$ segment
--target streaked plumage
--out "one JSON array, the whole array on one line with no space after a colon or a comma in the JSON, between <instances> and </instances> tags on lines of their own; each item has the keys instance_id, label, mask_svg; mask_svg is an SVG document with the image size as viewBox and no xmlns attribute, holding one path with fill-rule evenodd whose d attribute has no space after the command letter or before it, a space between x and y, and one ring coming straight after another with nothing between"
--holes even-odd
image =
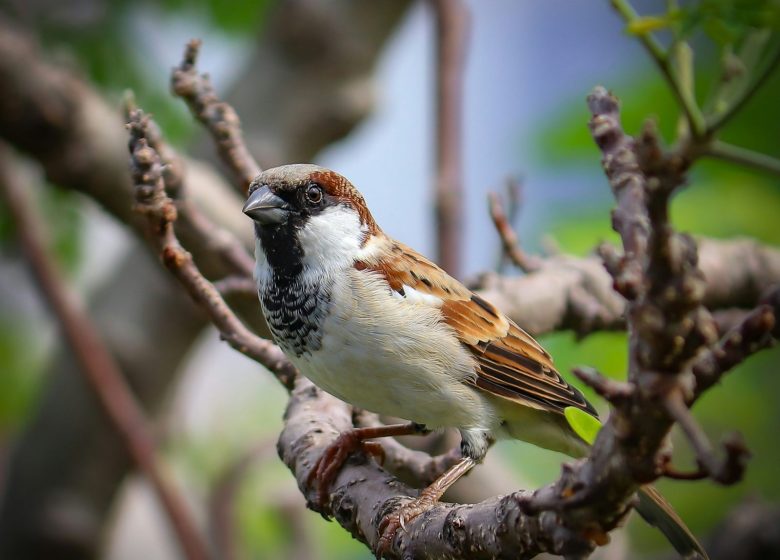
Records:
<instances>
[{"instance_id":1,"label":"streaked plumage","mask_svg":"<svg viewBox=\"0 0 780 560\"><path fill-rule=\"evenodd\" d=\"M575 407L596 417L596 411L577 389L569 385L554 368L550 355L529 335L497 309L417 252L385 235L374 220L359 192L343 176L313 165L292 165L268 170L254 180L245 212L255 220L258 294L274 338L300 371L320 387L347 402L372 411L407 419L431 428L450 427L460 429L465 465L451 478L456 479L482 458L495 438L511 437L579 457L588 447L574 432L563 415L564 408ZM694 550L699 546L685 529L674 546ZM677 520L666 517L653 521L677 526ZM439 494L428 496L427 505L437 499Z\"/></svg>"}]
</instances>

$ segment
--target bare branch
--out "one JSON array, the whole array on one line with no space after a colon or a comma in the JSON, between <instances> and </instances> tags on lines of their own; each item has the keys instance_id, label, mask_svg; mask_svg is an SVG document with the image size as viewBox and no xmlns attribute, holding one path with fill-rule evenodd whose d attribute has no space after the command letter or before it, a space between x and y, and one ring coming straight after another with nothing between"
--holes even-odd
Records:
<instances>
[{"instance_id":1,"label":"bare branch","mask_svg":"<svg viewBox=\"0 0 780 560\"><path fill-rule=\"evenodd\" d=\"M544 551L562 554L576 550L580 552L592 549L587 541L559 526L554 515L547 512L534 517L520 511L518 499L528 494L521 492L468 505L438 504L425 514L407 523L405 531L399 532L389 557L444 557L454 559L485 559L498 557L531 558ZM317 487L308 483L309 472L318 458L340 433L352 427L352 414L349 406L317 388L304 378L298 377L285 414L285 425L278 442L280 456L295 475L300 489L311 505L317 500ZM415 496L417 491L396 480L362 454L356 454L346 463L331 487L330 509L336 521L356 538L373 549L378 539L377 527L387 511L397 506L399 500Z\"/></svg>"},{"instance_id":2,"label":"bare branch","mask_svg":"<svg viewBox=\"0 0 780 560\"><path fill-rule=\"evenodd\" d=\"M223 161L233 174L234 182L240 193L244 194L252 180L261 170L254 158L249 152L244 142L239 118L231 106L219 100L207 75L199 74L196 67L198 52L201 44L200 40L194 39L188 43L182 61L178 67L173 70L171 78L171 86L173 93L185 100L193 116L206 126L213 137Z\"/></svg>"},{"instance_id":3,"label":"bare branch","mask_svg":"<svg viewBox=\"0 0 780 560\"><path fill-rule=\"evenodd\" d=\"M714 141L704 150L703 155L729 162L776 175L780 175L780 160L774 157L736 146L720 141Z\"/></svg>"},{"instance_id":4,"label":"bare branch","mask_svg":"<svg viewBox=\"0 0 780 560\"><path fill-rule=\"evenodd\" d=\"M692 366L692 371L696 381L694 392L697 397L717 382L723 375L750 355L762 349L773 345L780 337L780 330L778 318L780 314L780 288L776 288L768 294L764 304L755 309L721 339L718 344L708 349L696 358Z\"/></svg>"},{"instance_id":5,"label":"bare branch","mask_svg":"<svg viewBox=\"0 0 780 560\"><path fill-rule=\"evenodd\" d=\"M625 329L626 301L612 289L613 280L598 258L591 256L580 258L568 256L555 256L542 260L543 266L533 274L521 276L504 276L485 272L471 288L477 289L481 296L495 304L526 330L536 335L556 330L572 330L582 337L595 331ZM711 310L753 308L767 289L774 283L780 283L780 250L749 239L720 240L700 239L699 243L699 265L706 279L702 302ZM620 263L623 257L613 245L603 245L601 254L614 253L615 262Z\"/></svg>"},{"instance_id":6,"label":"bare branch","mask_svg":"<svg viewBox=\"0 0 780 560\"><path fill-rule=\"evenodd\" d=\"M689 371L691 361L714 344L717 331L712 319L703 306L704 282L693 240L674 232L668 220L669 194L682 183L687 163L676 154L662 154L652 129L646 129L635 143L620 128L617 100L602 88L596 88L588 100L593 116L590 129L603 154L604 169L612 185L618 207L613 224L623 240L625 253L605 252L607 268L614 274L615 283L629 298L627 315L629 324L629 389L618 387L592 372L578 372L579 376L606 395L619 394L621 398L612 398L615 408L599 434L588 458L566 467L559 481L522 500L525 512L557 511L562 525L578 532L587 531L595 544L598 536L612 529L632 505L632 494L641 486L670 471L668 454L662 451L671 426L678 421L694 447L701 466L716 481L730 485L742 475L748 453L740 439L727 440L725 462L716 461L709 442L688 411L696 396ZM765 335L774 326L764 322Z\"/></svg>"},{"instance_id":7,"label":"bare branch","mask_svg":"<svg viewBox=\"0 0 780 560\"><path fill-rule=\"evenodd\" d=\"M255 282L251 276L230 276L214 282L214 286L223 297L229 295L235 294L257 297L257 287Z\"/></svg>"},{"instance_id":8,"label":"bare branch","mask_svg":"<svg viewBox=\"0 0 780 560\"><path fill-rule=\"evenodd\" d=\"M516 266L526 273L532 272L538 270L541 266L539 259L533 256L526 254L520 245L518 237L508 220L500 199L496 193L489 193L488 198L490 214L497 232L501 240L504 252Z\"/></svg>"},{"instance_id":9,"label":"bare branch","mask_svg":"<svg viewBox=\"0 0 780 560\"><path fill-rule=\"evenodd\" d=\"M222 260L226 267L243 277L251 278L254 268L254 261L239 240L228 231L215 225L202 212L186 195L186 187L184 175L184 164L178 154L164 140L156 123L151 119L134 120L130 118L132 112L137 110L131 104L127 104L125 110L132 142L145 138L151 148L159 154L162 167L162 174L167 194L177 207L177 214L190 230L196 232L197 238L202 241L201 248Z\"/></svg>"},{"instance_id":10,"label":"bare branch","mask_svg":"<svg viewBox=\"0 0 780 560\"><path fill-rule=\"evenodd\" d=\"M625 257L607 259L607 265L614 279L616 290L629 300L635 299L639 294L641 288L642 272L638 256L646 253L650 231L650 221L646 210L645 179L634 151L634 141L622 132L619 117L619 107L617 99L603 91L599 91L588 98L593 116L589 124L592 136L603 153L602 164L616 198L617 206L612 213L613 228L617 231L623 232L622 238Z\"/></svg>"},{"instance_id":11,"label":"bare branch","mask_svg":"<svg viewBox=\"0 0 780 560\"><path fill-rule=\"evenodd\" d=\"M608 378L593 368L577 367L572 372L584 383L590 387L606 400L615 405L620 405L633 396L634 390L633 385Z\"/></svg>"},{"instance_id":12,"label":"bare branch","mask_svg":"<svg viewBox=\"0 0 780 560\"><path fill-rule=\"evenodd\" d=\"M460 276L460 263L462 247L463 221L462 201L464 196L462 180L462 117L463 71L468 35L469 15L462 0L430 0L436 22L437 52L437 101L436 148L437 152L435 197L436 215L437 262L454 277Z\"/></svg>"},{"instance_id":13,"label":"bare branch","mask_svg":"<svg viewBox=\"0 0 780 560\"><path fill-rule=\"evenodd\" d=\"M17 231L43 295L48 302L59 323L63 333L81 366L85 378L95 392L102 407L121 438L133 460L152 486L176 534L184 553L190 560L204 560L210 557L208 546L199 533L183 498L162 470L149 423L127 384L121 371L88 317L81 310L81 305L75 294L67 288L51 257L47 254L43 237L44 227L26 191L10 168L10 157L5 147L0 147L0 192L15 221Z\"/></svg>"},{"instance_id":14,"label":"bare branch","mask_svg":"<svg viewBox=\"0 0 780 560\"><path fill-rule=\"evenodd\" d=\"M705 474L714 480L723 484L733 484L742 479L746 465L746 460L750 455L748 450L740 440L731 439L724 447L728 456L722 463L717 459L707 436L691 414L684 395L679 391L671 391L663 398L663 403L668 413L679 425L694 449L698 463L701 469L699 474ZM670 472L666 469L664 473L668 478Z\"/></svg>"},{"instance_id":15,"label":"bare branch","mask_svg":"<svg viewBox=\"0 0 780 560\"><path fill-rule=\"evenodd\" d=\"M184 286L192 298L204 308L224 339L235 349L265 366L280 380L285 387L291 388L297 372L281 350L271 342L260 338L249 331L226 304L214 286L200 273L191 256L180 244L173 230L173 225L177 217L176 207L166 194L162 177L162 166L157 152L150 147L143 133L150 120L137 110L131 113L129 126L138 132L131 137L130 145L132 173L136 191L136 210L147 218L149 236L158 248L164 264Z\"/></svg>"}]
</instances>

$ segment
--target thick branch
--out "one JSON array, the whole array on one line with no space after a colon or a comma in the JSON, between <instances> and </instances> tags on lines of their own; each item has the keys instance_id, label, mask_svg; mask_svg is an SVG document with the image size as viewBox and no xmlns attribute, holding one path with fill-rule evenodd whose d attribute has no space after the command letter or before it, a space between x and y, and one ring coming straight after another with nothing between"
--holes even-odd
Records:
<instances>
[{"instance_id":1,"label":"thick branch","mask_svg":"<svg viewBox=\"0 0 780 560\"><path fill-rule=\"evenodd\" d=\"M557 482L536 492L526 505L529 511L558 511L563 525L579 532L609 531L614 527L632 504L632 496L638 487L655 479L662 473L670 458L661 451L674 420L680 423L696 451L702 467L717 481L732 484L741 474L747 452L737 440L727 443L727 460L721 465L715 461L709 443L688 410L694 399L691 387L692 377L687 372L691 359L714 342L715 325L701 302L705 293L703 276L697 265L696 247L690 238L676 234L668 222L668 202L670 193L682 183L686 163L661 153L652 129L646 129L637 143L625 135L620 126L617 100L602 88L596 88L588 100L592 112L591 131L602 152L605 171L613 188L618 208L613 225L623 240L625 254L603 251L617 287L628 297L629 349L629 387L612 385L594 375L583 376L606 395L611 395L615 409L600 432L588 458L568 468ZM765 323L764 333L773 326Z\"/></svg>"},{"instance_id":2,"label":"thick branch","mask_svg":"<svg viewBox=\"0 0 780 560\"><path fill-rule=\"evenodd\" d=\"M613 280L598 258L592 256L581 258L566 256L555 256L541 260L538 271L524 276L503 276L492 273L483 274L474 286L484 298L494 303L525 329L536 335L556 330L574 330L580 337L597 330L614 330L624 328L625 300L612 289ZM771 284L780 282L780 250L749 239L722 240L700 239L699 244L699 265L706 280L702 302L711 310L754 307Z\"/></svg>"},{"instance_id":3,"label":"thick branch","mask_svg":"<svg viewBox=\"0 0 780 560\"><path fill-rule=\"evenodd\" d=\"M516 493L505 497L493 498L478 504L468 505L438 504L432 510L408 523L396 539L391 558L444 557L454 559L484 559L500 557L531 558L544 551L560 554L574 551L581 552L590 549L590 545L558 526L554 514L547 513L537 516L526 515L520 509L518 499L526 494ZM299 487L310 505L316 504L317 494L316 486L308 484L308 475L317 458L340 433L352 427L352 415L349 406L318 389L304 378L298 378L285 414L285 426L278 443L280 456L296 476ZM386 512L397 505L400 498L416 496L417 492L391 477L375 463L357 454L343 468L331 488L333 497L330 508L335 520L356 538L373 548L378 540L377 527Z\"/></svg>"}]
</instances>

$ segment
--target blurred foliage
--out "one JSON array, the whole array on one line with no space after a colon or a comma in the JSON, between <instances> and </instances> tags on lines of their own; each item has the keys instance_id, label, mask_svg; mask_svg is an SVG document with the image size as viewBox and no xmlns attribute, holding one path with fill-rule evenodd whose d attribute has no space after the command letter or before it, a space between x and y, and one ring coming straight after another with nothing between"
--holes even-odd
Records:
<instances>
[{"instance_id":1,"label":"blurred foliage","mask_svg":"<svg viewBox=\"0 0 780 560\"><path fill-rule=\"evenodd\" d=\"M79 262L81 254L81 228L83 221L77 196L72 192L51 188L44 192L37 192L37 206L41 213L47 229L44 233L50 243L49 249L66 272L74 272ZM8 210L4 205L0 205L0 247L4 244L11 246L15 244L15 227Z\"/></svg>"},{"instance_id":2,"label":"blurred foliage","mask_svg":"<svg viewBox=\"0 0 780 560\"><path fill-rule=\"evenodd\" d=\"M780 379L776 374L780 361L780 348L757 355L735 370L699 402L693 411L715 443L726 433L736 430L742 432L754 456L743 482L727 489L709 482L685 483L663 480L658 485L696 534L705 535L722 519L726 512L747 496L758 495L770 500L780 500L780 487L775 470L780 457L775 435L780 426L780 410L769 396L780 392ZM725 238L748 236L780 247L780 179L773 175L706 158L694 164L689 184L672 202L672 221L677 229L697 235ZM629 31L640 33L672 27L677 37L692 37L699 59L695 78L696 90L700 94L720 85L720 61L734 51L740 49L756 24L780 30L779 2L763 0L729 1L704 0L661 16L642 17ZM539 131L538 153L541 160L567 176L580 174L583 181L607 192L609 188L598 163L601 156L585 125L589 117L584 99L575 98L553 112L557 121ZM608 406L569 373L575 365L592 366L614 378L625 379L627 359L625 333L600 333L577 343L572 334L560 333L544 337L543 342L568 380L580 387L605 417ZM646 74L626 73L611 88L622 100L621 118L627 132L636 134L646 118L653 118L668 143L676 137L680 109L660 73ZM776 72L720 134L722 140L776 157L780 156L776 123L780 112L780 72ZM603 205L560 208L550 233L565 253L588 254L600 241L620 242L610 225L611 198ZM506 451L534 482L541 483L556 479L562 458L519 443ZM637 540L633 549L651 552L668 548L661 534L641 522L631 522L631 533ZM693 457L687 443L676 433L674 463L681 468L693 468ZM765 41L767 53L776 47Z\"/></svg>"},{"instance_id":3,"label":"blurred foliage","mask_svg":"<svg viewBox=\"0 0 780 560\"><path fill-rule=\"evenodd\" d=\"M0 378L0 434L7 433L22 425L35 401L41 375L46 364L46 355L41 339L41 333L25 316L0 316L0 363L2 367ZM77 194L53 188L35 192L46 229L44 233L49 244L48 249L65 275L71 279L77 270L82 250L81 228L83 221ZM7 248L16 252L15 227L5 206L0 204L0 254ZM31 274L29 280L33 290L37 289ZM29 267L24 268L29 275Z\"/></svg>"},{"instance_id":4,"label":"blurred foliage","mask_svg":"<svg viewBox=\"0 0 780 560\"><path fill-rule=\"evenodd\" d=\"M0 318L0 364L2 364L2 375L0 375L0 442L8 435L21 426L38 391L41 371L45 361L45 354L35 347L38 343L34 334L34 330L25 317L9 316Z\"/></svg>"},{"instance_id":5,"label":"blurred foliage","mask_svg":"<svg viewBox=\"0 0 780 560\"><path fill-rule=\"evenodd\" d=\"M167 92L167 81L149 73L139 44L144 38L129 26L134 14L144 10L160 11L169 21L187 21L215 36L222 32L251 41L271 0L165 0L159 3L116 0L91 19L74 24L44 16L39 27L41 42L56 50L66 50L66 61L118 101L122 91L132 88L140 105L151 111L173 144L184 144L197 129L182 103ZM666 481L659 485L694 531L704 535L742 496L752 493L780 501L780 487L774 469L780 458L774 435L780 427L780 409L768 396L780 393L780 379L775 373L780 362L780 349L754 357L703 398L694 411L716 442L725 431L741 430L755 455L743 484L727 489L708 483L677 483ZM693 169L690 186L675 199L672 210L673 223L681 230L716 237L750 236L780 246L780 181L771 176L715 161L701 161ZM695 84L699 102L712 101L705 93L722 79L720 64L734 56L743 57L756 25L780 31L780 3L776 0L703 0L680 5L670 0L668 13L641 17L627 29L636 35L659 30L665 39L692 39L697 54ZM263 438L275 438L284 396L266 389L246 393L250 402L234 403L220 414L219 431L197 440L174 439L168 453L204 495L231 461ZM239 541L248 558L287 557L299 536L283 520L288 499L299 498L287 469L271 455L251 466L238 494ZM0 323L0 435L20 426L35 396L44 362L43 353L31 347L31 328L19 317L3 317ZM577 96L555 110L555 121L546 121L535 137L539 158L551 168L593 181L604 194L609 191L598 165L600 155L585 125L589 116L583 99ZM671 142L678 127L679 108L659 73L638 74L627 71L611 86L623 101L622 116L626 131L637 133L646 117L654 117L664 138ZM615 378L624 378L627 356L625 333L598 333L578 343L570 333L558 333L542 339L565 377L578 384L568 372L576 365L589 365ZM722 140L780 157L777 128L780 73L776 73L723 132ZM564 251L583 255L603 240L618 241L610 227L609 206L561 208L550 232ZM78 264L80 219L74 195L50 189L42 207L56 243L54 251L70 271ZM339 527L301 509L299 513L320 558L369 558L370 552ZM564 457L518 442L496 447L533 482L540 485L557 477ZM641 550L669 550L662 536L640 522L632 524ZM675 460L681 468L690 465L691 453L678 437ZM6 211L0 206L0 242L7 242L11 229ZM585 387L586 396L606 415L608 407Z\"/></svg>"},{"instance_id":6,"label":"blurred foliage","mask_svg":"<svg viewBox=\"0 0 780 560\"><path fill-rule=\"evenodd\" d=\"M153 72L162 64L165 71L176 64L177 60L151 60L141 45L145 40L143 28L138 28L138 21L160 25L173 24L191 29L191 33L207 40L229 39L233 41L244 39L248 44L253 38L272 0L231 0L226 2L217 0L165 0L161 2L125 0L112 0L110 9L95 9L93 14L75 18L75 24L65 17L42 17L39 25L40 39L48 48L60 51L93 82L97 84L119 104L121 93L129 89L134 92L138 104L154 115L172 144L181 145L191 138L197 127L181 101L169 94L167 78ZM155 17L143 17L149 11ZM182 51L184 42L190 37L182 37Z\"/></svg>"},{"instance_id":7,"label":"blurred foliage","mask_svg":"<svg viewBox=\"0 0 780 560\"><path fill-rule=\"evenodd\" d=\"M268 6L272 4L270 0L231 0L227 1L221 0L164 0L160 3L167 11L177 13L187 10L194 11L205 15L207 20L215 27L224 31L236 33L255 34ZM132 0L122 0L125 4L136 3Z\"/></svg>"},{"instance_id":8,"label":"blurred foliage","mask_svg":"<svg viewBox=\"0 0 780 560\"><path fill-rule=\"evenodd\" d=\"M137 44L142 38L132 28L133 15L143 10L163 10L166 17L197 22L196 27L216 36L223 32L251 40L272 0L233 0L226 2L215 0L167 0L161 3L130 0L112 0L109 7L100 5L73 7L60 10L32 3L24 8L35 15L38 38L56 59L101 88L108 97L113 98L119 113L121 92L132 89L138 103L152 113L165 131L166 138L176 145L186 142L197 128L182 102L170 95L166 79L151 75L141 66L150 62L141 58ZM34 399L39 375L46 365L38 352L33 360L26 344L20 344L20 332L31 334L23 329L12 329L13 321L4 322L0 326L0 360L5 374L0 376L0 434L22 423ZM55 188L47 188L44 196L39 196L38 207L43 215L51 250L61 267L72 276L79 264L82 250L81 234L83 223L79 195ZM13 225L5 207L0 204L0 248L14 244ZM11 6L0 1L0 13L15 14ZM172 67L177 60L161 62Z\"/></svg>"},{"instance_id":9,"label":"blurred foliage","mask_svg":"<svg viewBox=\"0 0 780 560\"><path fill-rule=\"evenodd\" d=\"M678 37L686 39L701 29L710 39L721 45L733 44L751 30L757 28L780 30L780 3L776 0L703 0L680 7L673 7L663 15L646 15L629 24L627 30L631 33L639 35L673 27Z\"/></svg>"}]
</instances>

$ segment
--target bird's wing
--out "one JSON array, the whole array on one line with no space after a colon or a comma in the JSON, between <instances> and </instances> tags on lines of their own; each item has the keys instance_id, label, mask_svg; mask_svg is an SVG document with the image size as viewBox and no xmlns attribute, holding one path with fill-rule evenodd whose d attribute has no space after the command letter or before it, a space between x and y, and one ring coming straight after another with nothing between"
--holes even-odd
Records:
<instances>
[{"instance_id":1,"label":"bird's wing","mask_svg":"<svg viewBox=\"0 0 780 560\"><path fill-rule=\"evenodd\" d=\"M467 382L488 393L529 406L560 413L567 407L576 407L596 417L596 411L578 390L567 383L554 368L551 357L534 339L491 304L472 292L433 263L407 246L393 241L390 247L390 257L384 256L380 262L356 262L357 269L369 269L383 276L393 291L405 297L440 306L444 322L454 330L460 341L471 353L475 359L476 376Z\"/></svg>"}]
</instances>

